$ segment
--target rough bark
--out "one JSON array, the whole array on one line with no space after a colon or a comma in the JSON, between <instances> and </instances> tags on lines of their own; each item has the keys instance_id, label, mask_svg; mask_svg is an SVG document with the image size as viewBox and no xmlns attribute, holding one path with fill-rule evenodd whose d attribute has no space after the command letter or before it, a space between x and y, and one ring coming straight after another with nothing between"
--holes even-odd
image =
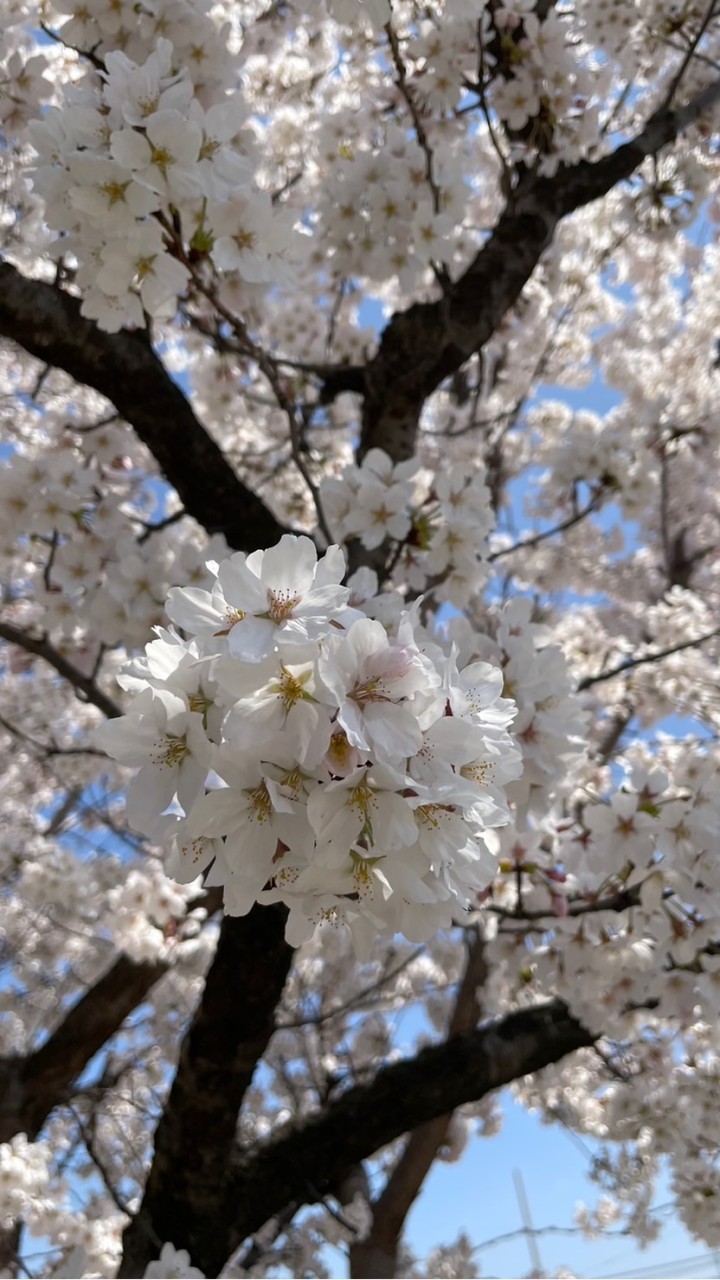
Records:
<instances>
[{"instance_id":1,"label":"rough bark","mask_svg":"<svg viewBox=\"0 0 720 1280\"><path fill-rule=\"evenodd\" d=\"M197 418L188 400L168 373L142 332L106 333L80 314L80 300L50 284L26 278L9 263L0 262L0 335L15 341L34 357L65 372L108 398L152 453L164 477L175 489L186 511L210 533L222 533L232 548L247 551L276 543L285 530L258 496L241 481L228 461Z\"/></svg>"},{"instance_id":2,"label":"rough bark","mask_svg":"<svg viewBox=\"0 0 720 1280\"><path fill-rule=\"evenodd\" d=\"M218 1206L225 1200L229 1166L241 1101L274 1028L274 1014L290 965L293 951L284 940L285 912L280 908L255 906L246 918L224 918L216 952L199 1006L182 1046L179 1063L168 1101L156 1130L154 1157L139 1212L125 1231L123 1259L119 1276L140 1276L166 1240L188 1250L192 1257L205 1257L207 1235L214 1236ZM227 1237L228 1224L218 1228L218 1238Z\"/></svg>"}]
</instances>

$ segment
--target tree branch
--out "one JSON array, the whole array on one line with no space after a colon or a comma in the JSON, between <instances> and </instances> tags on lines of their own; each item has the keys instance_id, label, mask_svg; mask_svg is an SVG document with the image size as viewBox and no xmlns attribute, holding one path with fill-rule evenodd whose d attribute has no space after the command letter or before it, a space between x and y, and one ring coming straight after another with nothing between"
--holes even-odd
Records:
<instances>
[{"instance_id":1,"label":"tree branch","mask_svg":"<svg viewBox=\"0 0 720 1280\"><path fill-rule=\"evenodd\" d=\"M720 16L720 11L715 0L711 0L699 25L689 42L679 66L676 71L664 96L663 105L669 107L690 63L695 56L698 47L711 21L716 17Z\"/></svg>"},{"instance_id":2,"label":"tree branch","mask_svg":"<svg viewBox=\"0 0 720 1280\"><path fill-rule=\"evenodd\" d=\"M119 1029L123 1022L146 997L151 989L167 971L168 965L163 961L137 963L124 954L118 957L107 972L69 1009L60 1025L36 1051L23 1058L11 1057L0 1059L0 1142L9 1141L17 1132L25 1132L31 1140L37 1136L51 1112L64 1102L70 1088L92 1058ZM220 908L220 890L208 890L187 905L191 908L204 907L210 916Z\"/></svg>"},{"instance_id":3,"label":"tree branch","mask_svg":"<svg viewBox=\"0 0 720 1280\"><path fill-rule=\"evenodd\" d=\"M638 905L640 901L639 885L628 889L618 889L608 893L603 897L584 897L579 895L568 899L567 917L573 917L610 911L620 913ZM522 906L512 911L489 903L487 910L500 917L506 922L521 925L525 922L544 921L546 930L552 926L552 921L557 918L551 907L529 909Z\"/></svg>"},{"instance_id":4,"label":"tree branch","mask_svg":"<svg viewBox=\"0 0 720 1280\"><path fill-rule=\"evenodd\" d=\"M359 457L374 447L382 447L397 461L412 457L420 414L426 398L491 337L505 314L516 302L563 217L608 193L613 187L630 176L647 156L656 154L720 100L720 78L677 111L663 106L651 116L642 132L600 160L561 167L553 178L540 177L525 169L493 231L465 273L435 302L416 304L392 317L381 337L379 349L365 369L365 393Z\"/></svg>"},{"instance_id":5,"label":"tree branch","mask_svg":"<svg viewBox=\"0 0 720 1280\"><path fill-rule=\"evenodd\" d=\"M630 671L644 665L652 664L672 655L698 646L720 635L720 627L705 634L652 653L635 658L625 660L614 667L593 676L586 676L578 682L576 691L580 692L595 685L625 674Z\"/></svg>"},{"instance_id":6,"label":"tree branch","mask_svg":"<svg viewBox=\"0 0 720 1280\"><path fill-rule=\"evenodd\" d=\"M156 1131L154 1157L139 1212L126 1229L120 1277L140 1276L166 1240L189 1250L192 1256L205 1256L205 1237L216 1235L214 1224L218 1205L224 1198L239 1109L257 1064L275 1028L274 1015L294 952L284 940L284 909L256 905L245 918L224 917L215 956L207 977L204 992L184 1042L171 1092ZM218 1227L217 1236L222 1251L230 1228L230 1223ZM263 1222L274 1213L273 1208L263 1217Z\"/></svg>"},{"instance_id":7,"label":"tree branch","mask_svg":"<svg viewBox=\"0 0 720 1280\"><path fill-rule=\"evenodd\" d=\"M498 549L487 556L488 561L493 562L515 552L529 549L572 528L598 510L600 495L596 493L587 505L557 525L521 540L512 545Z\"/></svg>"},{"instance_id":8,"label":"tree branch","mask_svg":"<svg viewBox=\"0 0 720 1280\"><path fill-rule=\"evenodd\" d=\"M575 1020L561 1001L556 1000L500 1018L382 1069L370 1083L357 1085L326 1106L323 1111L280 1131L261 1147L240 1155L231 1169L225 1194L197 1230L189 1233L180 1219L163 1225L178 1234L166 1236L178 1246L189 1248L195 1263L209 1275L216 1275L241 1242L291 1202L310 1203L338 1186L353 1166L402 1134L560 1059L577 1049L592 1045L595 1037ZM167 1171L175 1179L189 1176L180 1164ZM121 1276L138 1274L124 1261Z\"/></svg>"},{"instance_id":9,"label":"tree branch","mask_svg":"<svg viewBox=\"0 0 720 1280\"><path fill-rule=\"evenodd\" d=\"M165 478L174 487L187 514L193 516L210 534L222 533L232 548L249 551L276 542L285 530L258 496L241 481L227 460L197 418L189 402L168 373L142 332L107 333L81 315L80 300L52 285L25 277L10 263L0 262L0 334L16 342L34 357L66 372L79 382L92 387L109 399L151 452Z\"/></svg>"},{"instance_id":10,"label":"tree branch","mask_svg":"<svg viewBox=\"0 0 720 1280\"><path fill-rule=\"evenodd\" d=\"M9 623L0 622L0 639L15 645L29 653L42 658L50 665L81 694L84 700L95 706L108 718L119 717L122 713L120 706L99 688L93 679L87 676L76 667L46 638L35 638Z\"/></svg>"},{"instance_id":11,"label":"tree branch","mask_svg":"<svg viewBox=\"0 0 720 1280\"><path fill-rule=\"evenodd\" d=\"M7 1142L18 1132L25 1132L31 1140L36 1137L53 1109L64 1101L71 1086L93 1057L119 1028L125 1019L146 997L151 988L167 970L165 963L135 962L122 954L103 977L73 1006L57 1029L39 1049L24 1059L6 1059L0 1063L0 1141Z\"/></svg>"}]
</instances>

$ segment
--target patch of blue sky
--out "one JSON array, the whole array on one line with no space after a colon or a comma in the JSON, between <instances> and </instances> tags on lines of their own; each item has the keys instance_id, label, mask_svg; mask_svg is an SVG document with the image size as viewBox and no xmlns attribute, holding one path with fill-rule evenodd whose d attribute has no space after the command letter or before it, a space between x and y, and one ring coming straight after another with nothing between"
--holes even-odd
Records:
<instances>
[{"instance_id":1,"label":"patch of blue sky","mask_svg":"<svg viewBox=\"0 0 720 1280\"><path fill-rule=\"evenodd\" d=\"M150 509L148 515L149 523L156 523L162 521L166 516L170 499L174 492L173 488L162 477L148 476L143 481L142 490L150 498Z\"/></svg>"},{"instance_id":2,"label":"patch of blue sky","mask_svg":"<svg viewBox=\"0 0 720 1280\"><path fill-rule=\"evenodd\" d=\"M717 740L718 730L698 717L687 714L673 712L660 718L649 727L633 724L633 736L642 739L651 745L658 743L664 738L673 738L681 741L694 740L700 747Z\"/></svg>"},{"instance_id":3,"label":"patch of blue sky","mask_svg":"<svg viewBox=\"0 0 720 1280\"><path fill-rule=\"evenodd\" d=\"M599 1277L622 1268L628 1277L636 1269L673 1258L707 1256L707 1246L694 1241L671 1213L668 1173L664 1168L656 1187L655 1204L662 1207L663 1232L657 1242L644 1248L630 1237L610 1235L589 1241L572 1229L574 1206L581 1200L592 1207L597 1203L599 1187L590 1177L594 1161L603 1145L590 1138L577 1136L560 1123L546 1122L526 1109L507 1090L501 1095L502 1141L472 1140L458 1164L435 1163L407 1225L413 1247L422 1253L433 1247L440 1237L449 1242L463 1229L475 1245L483 1276L527 1276L533 1264L515 1191L513 1171L521 1170L534 1228L543 1233L535 1239L546 1276L568 1267L573 1275ZM434 1214L427 1213L430 1198L434 1201ZM551 1225L560 1230L544 1232ZM441 1221L445 1230L437 1232Z\"/></svg>"},{"instance_id":4,"label":"patch of blue sky","mask_svg":"<svg viewBox=\"0 0 720 1280\"><path fill-rule=\"evenodd\" d=\"M84 788L76 799L67 823L58 834L58 840L80 861L89 861L99 856L114 857L123 860L134 858L144 849L145 843L142 836L129 830L119 834L107 822L108 817L112 823L113 808L122 793L108 790L105 779L100 775ZM56 805L42 813L51 826L53 818L62 810L65 799L63 794Z\"/></svg>"},{"instance_id":5,"label":"patch of blue sky","mask_svg":"<svg viewBox=\"0 0 720 1280\"><path fill-rule=\"evenodd\" d=\"M550 383L539 383L529 403L534 405L548 399L561 401L574 411L589 410L602 416L623 402L624 396L615 388L607 384L599 367L595 364L591 370L591 377L584 386L576 387Z\"/></svg>"}]
</instances>

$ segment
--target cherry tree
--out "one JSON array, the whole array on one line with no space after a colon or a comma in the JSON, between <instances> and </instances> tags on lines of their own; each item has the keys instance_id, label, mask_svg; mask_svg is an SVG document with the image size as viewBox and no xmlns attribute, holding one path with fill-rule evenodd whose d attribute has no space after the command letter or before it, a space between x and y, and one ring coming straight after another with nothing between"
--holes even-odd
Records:
<instances>
[{"instance_id":1,"label":"cherry tree","mask_svg":"<svg viewBox=\"0 0 720 1280\"><path fill-rule=\"evenodd\" d=\"M0 457L3 1008L0 1078L0 1268L5 1276L327 1275L329 1245L346 1253L351 1276L476 1275L474 1247L461 1233L421 1260L410 1253L404 1224L431 1168L499 1129L498 1089L603 1145L593 1172L605 1196L579 1216L590 1233L613 1221L645 1242L655 1238L654 1182L667 1165L676 1212L697 1240L720 1246L717 1081L720 1058L720 694L718 448L720 3L716 0L188 0L4 0L0 83L3 177L0 313L3 443ZM396 1039L394 1015L413 1009L411 1043Z\"/></svg>"}]
</instances>

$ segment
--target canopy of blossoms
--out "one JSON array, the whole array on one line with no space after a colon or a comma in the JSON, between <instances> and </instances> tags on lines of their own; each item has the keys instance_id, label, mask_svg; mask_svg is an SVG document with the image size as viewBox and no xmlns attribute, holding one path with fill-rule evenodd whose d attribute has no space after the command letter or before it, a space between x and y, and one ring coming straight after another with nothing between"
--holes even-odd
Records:
<instances>
[{"instance_id":1,"label":"canopy of blossoms","mask_svg":"<svg viewBox=\"0 0 720 1280\"><path fill-rule=\"evenodd\" d=\"M325 1275L333 1247L349 1275L476 1275L480 1242L461 1233L419 1260L404 1225L429 1169L500 1127L496 1090L509 1083L526 1106L592 1140L599 1202L579 1209L576 1226L590 1236L613 1225L649 1243L660 1229L654 1189L665 1171L675 1212L697 1242L720 1247L717 1083L720 993L720 620L720 412L720 3L695 0L6 0L0 15L0 672L2 945L0 1102L0 1273L38 1276ZM409 1044L395 1028L398 1009L415 1011Z\"/></svg>"}]
</instances>

